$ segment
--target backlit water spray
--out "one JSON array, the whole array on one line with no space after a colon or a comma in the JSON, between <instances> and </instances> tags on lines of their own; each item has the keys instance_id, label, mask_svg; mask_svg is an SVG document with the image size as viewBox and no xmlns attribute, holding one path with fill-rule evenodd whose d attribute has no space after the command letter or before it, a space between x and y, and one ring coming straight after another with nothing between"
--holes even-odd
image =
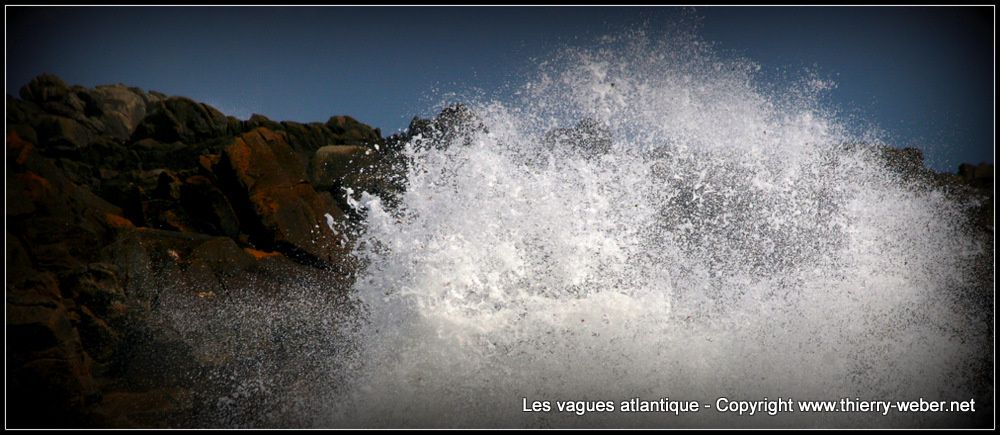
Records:
<instances>
[{"instance_id":1,"label":"backlit water spray","mask_svg":"<svg viewBox=\"0 0 1000 435\"><path fill-rule=\"evenodd\" d=\"M799 400L834 400L845 397L869 400L963 400L985 396L979 375L990 366L991 313L978 313L968 301L976 289L967 266L982 248L966 233L963 205L934 189L914 187L876 155L879 137L855 130L819 102L832 85L809 74L783 88L763 90L755 63L721 58L690 33L678 32L660 40L636 34L606 39L595 48L566 50L542 66L510 102L480 101L456 112L447 130L416 136L408 144L407 189L394 207L365 192L353 196L366 219L355 253L368 264L353 286L364 312L343 384L315 424L341 426L898 426L947 424L965 417L948 414L788 414L749 417L704 410L696 414L522 412L522 398L534 401L657 399L713 403L718 396L747 401L781 397Z\"/></svg>"}]
</instances>

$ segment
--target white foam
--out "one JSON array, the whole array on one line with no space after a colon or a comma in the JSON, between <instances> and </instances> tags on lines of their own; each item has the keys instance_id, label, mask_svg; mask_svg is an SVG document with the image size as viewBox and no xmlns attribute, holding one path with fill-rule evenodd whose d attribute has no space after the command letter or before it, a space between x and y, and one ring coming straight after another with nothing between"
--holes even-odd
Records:
<instances>
[{"instance_id":1,"label":"white foam","mask_svg":"<svg viewBox=\"0 0 1000 435\"><path fill-rule=\"evenodd\" d=\"M832 84L792 87L769 93L760 89L753 62L723 60L688 32L657 40L633 34L587 50L567 50L543 66L515 103L484 101L471 106L488 131L471 129L445 149L417 147L428 139L417 137L407 150L413 162L399 210L387 210L372 196L357 204L368 216L357 254L370 264L354 287L368 311L351 385L332 407L327 425L404 426L801 425L850 426L916 424L950 416L796 415L749 419L706 413L686 417L617 414L587 416L521 413L521 400L670 398L706 402L725 396L752 400L764 397L905 399L964 400L971 398L974 368L989 328L968 323L955 292L968 282L961 266L974 253L960 224L961 208L937 192L910 189L862 148L844 149L863 140L816 101ZM572 126L586 116L611 129L612 153L594 157L542 140L549 129Z\"/></svg>"}]
</instances>

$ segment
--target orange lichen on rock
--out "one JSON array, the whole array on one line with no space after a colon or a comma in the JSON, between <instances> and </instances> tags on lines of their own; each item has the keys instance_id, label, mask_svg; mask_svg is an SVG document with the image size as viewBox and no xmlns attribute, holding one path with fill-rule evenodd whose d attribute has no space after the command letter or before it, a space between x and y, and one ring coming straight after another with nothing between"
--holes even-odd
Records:
<instances>
[{"instance_id":1,"label":"orange lichen on rock","mask_svg":"<svg viewBox=\"0 0 1000 435\"><path fill-rule=\"evenodd\" d=\"M198 157L199 161L199 165L207 171L211 172L220 160L220 155L216 154L203 154Z\"/></svg>"},{"instance_id":2,"label":"orange lichen on rock","mask_svg":"<svg viewBox=\"0 0 1000 435\"><path fill-rule=\"evenodd\" d=\"M108 213L104 216L106 221L111 227L121 229L128 229L135 228L135 225L128 219L122 216L110 213Z\"/></svg>"},{"instance_id":3,"label":"orange lichen on rock","mask_svg":"<svg viewBox=\"0 0 1000 435\"><path fill-rule=\"evenodd\" d=\"M271 188L266 191L262 191L252 194L250 199L258 213L263 216L275 215L281 207L280 201L284 198L280 196L275 196L270 193L276 189Z\"/></svg>"},{"instance_id":4,"label":"orange lichen on rock","mask_svg":"<svg viewBox=\"0 0 1000 435\"><path fill-rule=\"evenodd\" d=\"M267 258L279 256L282 255L278 252L267 252L247 247L243 249L246 252L257 260L261 260Z\"/></svg>"},{"instance_id":5,"label":"orange lichen on rock","mask_svg":"<svg viewBox=\"0 0 1000 435\"><path fill-rule=\"evenodd\" d=\"M49 192L52 188L51 183L46 179L31 171L28 171L14 175L17 179L24 187L24 191L26 196L33 201L37 200Z\"/></svg>"},{"instance_id":6,"label":"orange lichen on rock","mask_svg":"<svg viewBox=\"0 0 1000 435\"><path fill-rule=\"evenodd\" d=\"M249 171L251 150L242 137L237 137L233 145L229 146L227 150L229 161L235 171L239 174L245 174Z\"/></svg>"},{"instance_id":7,"label":"orange lichen on rock","mask_svg":"<svg viewBox=\"0 0 1000 435\"><path fill-rule=\"evenodd\" d=\"M342 214L329 192L317 192L308 181L307 161L300 158L289 144L286 133L259 127L235 138L221 153L220 165L232 170L220 172L223 182L240 187L263 231L262 236L274 242L291 245L317 258L324 258L326 246L336 245L328 233L315 234L310 230L318 222L323 222L325 213L332 211L338 218Z\"/></svg>"},{"instance_id":8,"label":"orange lichen on rock","mask_svg":"<svg viewBox=\"0 0 1000 435\"><path fill-rule=\"evenodd\" d=\"M18 135L16 131L11 131L8 135L7 141L8 155L14 158L17 164L22 165L26 162L33 149L33 145L29 142L24 140Z\"/></svg>"},{"instance_id":9,"label":"orange lichen on rock","mask_svg":"<svg viewBox=\"0 0 1000 435\"><path fill-rule=\"evenodd\" d=\"M271 130L265 127L260 127L255 130L265 141L270 142L275 142L279 140L278 134Z\"/></svg>"}]
</instances>

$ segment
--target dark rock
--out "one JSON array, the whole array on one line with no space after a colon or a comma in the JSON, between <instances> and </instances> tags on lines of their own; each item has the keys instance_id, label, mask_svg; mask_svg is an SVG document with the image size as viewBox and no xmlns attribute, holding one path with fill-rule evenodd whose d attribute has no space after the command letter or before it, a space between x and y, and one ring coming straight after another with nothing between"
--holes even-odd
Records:
<instances>
[{"instance_id":1,"label":"dark rock","mask_svg":"<svg viewBox=\"0 0 1000 435\"><path fill-rule=\"evenodd\" d=\"M8 254L14 258L8 269L8 348L11 356L8 360L9 394L16 395L17 403L11 408L19 413L10 421L17 426L50 426L77 425L84 421L85 409L98 399L100 393L95 376L95 356L102 362L116 351L116 332L110 323L122 312L119 305L123 297L112 269L95 263L100 260L99 248L111 242L122 229L129 227L130 223L120 215L120 209L99 198L78 183L89 170L86 164L64 159L54 160L37 151L38 147L21 139L15 130L8 134L7 182L9 199L16 205L8 208ZM66 168L73 168L77 173L67 173Z\"/></svg>"},{"instance_id":2,"label":"dark rock","mask_svg":"<svg viewBox=\"0 0 1000 435\"><path fill-rule=\"evenodd\" d=\"M112 259L118 271L119 282L126 297L126 311L140 313L151 313L158 309L165 301L224 296L227 289L244 289L253 281L260 278L260 271L253 268L257 265L251 255L239 248L233 240L225 237L213 237L201 234L138 228L124 234L104 249L104 254Z\"/></svg>"},{"instance_id":3,"label":"dark rock","mask_svg":"<svg viewBox=\"0 0 1000 435\"><path fill-rule=\"evenodd\" d=\"M24 101L30 102L47 114L60 118L70 119L76 122L85 130L92 134L100 133L105 134L110 133L101 118L102 112L100 106L102 102L97 99L91 90L78 86L69 86L56 76L47 75L37 77L21 89L20 93ZM36 116L27 120L33 127L38 128L34 123L40 118ZM86 145L84 143L80 143L76 146Z\"/></svg>"},{"instance_id":4,"label":"dark rock","mask_svg":"<svg viewBox=\"0 0 1000 435\"><path fill-rule=\"evenodd\" d=\"M968 164L959 165L958 174L965 182L974 187L980 189L992 189L993 184L994 172L993 165L988 163L983 162L978 165Z\"/></svg>"},{"instance_id":5,"label":"dark rock","mask_svg":"<svg viewBox=\"0 0 1000 435\"><path fill-rule=\"evenodd\" d=\"M319 148L330 145L358 145L371 148L384 142L378 129L372 128L348 116L335 116L330 118L326 124L320 123L310 123L306 124L289 121L285 121L280 124L280 128L271 130L285 132L289 143L293 150L308 158ZM273 125L273 123L259 121L263 125Z\"/></svg>"},{"instance_id":6,"label":"dark rock","mask_svg":"<svg viewBox=\"0 0 1000 435\"><path fill-rule=\"evenodd\" d=\"M341 183L345 176L357 172L359 169L372 166L377 160L374 151L366 147L349 145L329 145L318 149L313 157L310 180L317 189L328 190Z\"/></svg>"},{"instance_id":7,"label":"dark rock","mask_svg":"<svg viewBox=\"0 0 1000 435\"><path fill-rule=\"evenodd\" d=\"M86 148L79 150L80 160L98 169L98 172L112 172L116 173L141 168L143 164L141 157L132 147L120 140L106 136L99 136L91 142Z\"/></svg>"},{"instance_id":8,"label":"dark rock","mask_svg":"<svg viewBox=\"0 0 1000 435\"><path fill-rule=\"evenodd\" d=\"M237 246L232 239L224 237L211 237L194 233L180 233L171 231L140 229L114 243L109 249L119 260L116 265L122 272L125 293L131 295L131 300L145 311L153 310L161 300L169 298L187 298L224 296L229 289L245 289L259 272L253 269L258 265L252 256Z\"/></svg>"},{"instance_id":9,"label":"dark rock","mask_svg":"<svg viewBox=\"0 0 1000 435\"><path fill-rule=\"evenodd\" d=\"M36 274L32 266L32 261L23 245L16 236L8 232L5 236L6 246L6 269L8 276L8 289L16 286L20 284L21 280L26 279Z\"/></svg>"},{"instance_id":10,"label":"dark rock","mask_svg":"<svg viewBox=\"0 0 1000 435\"><path fill-rule=\"evenodd\" d=\"M35 128L38 138L40 144L57 149L66 155L78 156L78 149L84 147L89 144L94 137L90 131L77 121L63 116L46 115L42 117Z\"/></svg>"},{"instance_id":11,"label":"dark rock","mask_svg":"<svg viewBox=\"0 0 1000 435\"><path fill-rule=\"evenodd\" d=\"M173 201L176 201L180 200L182 182L174 172L169 170L162 170L157 177L156 186L153 191L153 195L155 198Z\"/></svg>"},{"instance_id":12,"label":"dark rock","mask_svg":"<svg viewBox=\"0 0 1000 435\"><path fill-rule=\"evenodd\" d=\"M19 399L9 410L19 413L9 421L16 426L157 425L191 411L192 405L170 406L163 400L188 400L191 383L206 368L229 363L230 355L210 355L222 339L205 336L205 346L193 354L191 339L157 323L160 310L194 306L209 310L213 303L253 291L277 297L290 280L310 279L345 287L355 264L345 255L348 247L326 227L326 214L338 220L345 218L330 193L317 191L309 184L309 166L316 149L326 145L352 143L376 146L381 134L349 117L335 117L325 124L276 123L258 115L245 123L185 98L174 98L118 84L91 89L67 85L54 76L41 76L23 88L20 99L8 96L7 166L8 392ZM146 404L136 409L128 399Z\"/></svg>"},{"instance_id":13,"label":"dark rock","mask_svg":"<svg viewBox=\"0 0 1000 435\"><path fill-rule=\"evenodd\" d=\"M108 201L121 207L121 216L127 219L135 225L142 226L147 225L145 218L143 203L145 195L142 188L135 182L121 177L102 182L98 192L100 196Z\"/></svg>"},{"instance_id":14,"label":"dark rock","mask_svg":"<svg viewBox=\"0 0 1000 435\"><path fill-rule=\"evenodd\" d=\"M472 143L473 138L476 134L487 133L488 129L476 113L467 106L460 104L445 107L435 118L430 120L414 118L407 129L407 136L412 143L419 148L441 148L453 145L468 145Z\"/></svg>"},{"instance_id":15,"label":"dark rock","mask_svg":"<svg viewBox=\"0 0 1000 435\"><path fill-rule=\"evenodd\" d=\"M30 101L16 98L8 94L7 97L7 118L8 132L12 130L12 126L19 125L30 127L36 123L45 113L38 105ZM37 143L36 139L31 142ZM23 134L22 137L27 138Z\"/></svg>"},{"instance_id":16,"label":"dark rock","mask_svg":"<svg viewBox=\"0 0 1000 435\"><path fill-rule=\"evenodd\" d=\"M278 249L295 256L305 255L306 259L332 262L342 254L340 239L326 226L326 214L330 214L335 220L343 219L343 213L328 194L317 192L309 183L299 158L289 145L284 134L274 132L265 128L260 128L236 137L232 145L225 148L222 158L219 177L225 179L227 183L240 191L239 201L242 212L239 219L247 233L252 235L258 243L270 249Z\"/></svg>"},{"instance_id":17,"label":"dark rock","mask_svg":"<svg viewBox=\"0 0 1000 435\"><path fill-rule=\"evenodd\" d=\"M256 262L253 257L243 250L230 238L221 237L208 240L194 247L184 259L183 276L184 288L196 289L196 295L203 298L222 296L233 291L241 291L251 287L252 276L255 272Z\"/></svg>"},{"instance_id":18,"label":"dark rock","mask_svg":"<svg viewBox=\"0 0 1000 435\"><path fill-rule=\"evenodd\" d=\"M92 166L81 161L68 158L60 158L55 160L59 167L70 181L78 185L96 185L99 172Z\"/></svg>"},{"instance_id":19,"label":"dark rock","mask_svg":"<svg viewBox=\"0 0 1000 435\"><path fill-rule=\"evenodd\" d=\"M150 138L144 138L132 143L131 149L139 156L140 164L137 169L150 170L165 169L180 169L192 167L197 161L197 157L206 147L201 144L188 144L180 142L159 142Z\"/></svg>"},{"instance_id":20,"label":"dark rock","mask_svg":"<svg viewBox=\"0 0 1000 435\"><path fill-rule=\"evenodd\" d=\"M330 118L325 125L334 136L334 141L330 144L365 145L369 146L379 143L382 139L380 131L361 123L349 116L335 116Z\"/></svg>"},{"instance_id":21,"label":"dark rock","mask_svg":"<svg viewBox=\"0 0 1000 435\"><path fill-rule=\"evenodd\" d=\"M281 123L282 129L273 131L284 131L292 149L304 156L308 156L320 147L335 143L335 138L326 126L320 123L310 123L306 124L289 121L284 121Z\"/></svg>"},{"instance_id":22,"label":"dark rock","mask_svg":"<svg viewBox=\"0 0 1000 435\"><path fill-rule=\"evenodd\" d=\"M100 395L97 385L91 373L92 360L85 352L73 320L75 316L66 306L61 296L57 281L52 274L44 274L22 281L24 285L8 290L7 311L7 394L17 399L8 402L9 424L16 427L57 427L78 425L82 418L82 411Z\"/></svg>"},{"instance_id":23,"label":"dark rock","mask_svg":"<svg viewBox=\"0 0 1000 435\"><path fill-rule=\"evenodd\" d=\"M106 321L92 312L88 306L80 306L79 334L82 346L87 350L87 355L93 359L96 364L106 364L112 362L118 352L122 339L122 333L116 330ZM98 371L97 375L105 374Z\"/></svg>"},{"instance_id":24,"label":"dark rock","mask_svg":"<svg viewBox=\"0 0 1000 435\"><path fill-rule=\"evenodd\" d=\"M132 140L151 139L162 143L183 142L188 144L201 142L209 139L224 137L231 134L229 119L219 111L205 104L199 103L183 97L172 97L165 100L154 103L150 112L138 125L132 135Z\"/></svg>"},{"instance_id":25,"label":"dark rock","mask_svg":"<svg viewBox=\"0 0 1000 435\"><path fill-rule=\"evenodd\" d=\"M8 190L19 205L8 211L8 224L20 237L26 248L35 260L52 265L58 264L69 265L75 262L70 258L88 258L93 256L93 247L106 243L114 234L115 229L108 221L109 216L121 214L120 209L75 184L50 160L32 151L32 147L12 134L8 138L8 149L10 153L16 152L20 157L12 162L8 160ZM65 259L51 258L51 254L61 257L70 256Z\"/></svg>"},{"instance_id":26,"label":"dark rock","mask_svg":"<svg viewBox=\"0 0 1000 435\"><path fill-rule=\"evenodd\" d=\"M47 349L58 344L58 340L68 338L72 335L71 326L67 317L65 325L58 319L52 320L50 310L59 310L62 306L62 296L56 277L50 273L42 273L23 277L8 287L7 303L9 308L21 307L13 312L8 310L8 333L12 324L25 324L25 334L8 336L11 346L18 342L12 341L18 337L24 337L23 343L17 346L30 351L38 351Z\"/></svg>"},{"instance_id":27,"label":"dark rock","mask_svg":"<svg viewBox=\"0 0 1000 435\"><path fill-rule=\"evenodd\" d=\"M224 192L214 185L210 179L204 176L196 175L188 178L181 187L181 203L191 220L192 226L198 231L206 234L221 235L236 238L239 234L240 222L234 210Z\"/></svg>"},{"instance_id":28,"label":"dark rock","mask_svg":"<svg viewBox=\"0 0 1000 435\"><path fill-rule=\"evenodd\" d=\"M147 116L147 108L164 99L155 95L144 93L140 89L119 84L113 85L98 86L86 94L93 102L94 111L93 115L101 120L103 127L102 132L123 140L129 138L138 125Z\"/></svg>"},{"instance_id":29,"label":"dark rock","mask_svg":"<svg viewBox=\"0 0 1000 435\"><path fill-rule=\"evenodd\" d=\"M257 114L253 114L246 122L246 130L249 131L255 129L259 127L265 127L274 131L282 130L282 125L279 123L271 120L263 115Z\"/></svg>"},{"instance_id":30,"label":"dark rock","mask_svg":"<svg viewBox=\"0 0 1000 435\"><path fill-rule=\"evenodd\" d=\"M168 199L153 199L142 202L142 210L145 223L152 228L185 232L196 232L181 204Z\"/></svg>"},{"instance_id":31,"label":"dark rock","mask_svg":"<svg viewBox=\"0 0 1000 435\"><path fill-rule=\"evenodd\" d=\"M25 124L9 124L8 127L8 131L12 133L16 133L19 137L24 139L26 141L33 144L38 142L37 134L34 128L29 125Z\"/></svg>"},{"instance_id":32,"label":"dark rock","mask_svg":"<svg viewBox=\"0 0 1000 435\"><path fill-rule=\"evenodd\" d=\"M27 305L13 305L9 307L7 325L11 340L12 349L21 353L28 352L51 353L50 349L57 347L76 339L74 335L76 331L69 318L66 309L57 301L52 307L41 304Z\"/></svg>"},{"instance_id":33,"label":"dark rock","mask_svg":"<svg viewBox=\"0 0 1000 435\"><path fill-rule=\"evenodd\" d=\"M405 167L401 162L391 159L389 155L366 147L346 145L332 145L318 149L313 158L310 174L311 183L319 190L330 192L341 209L350 212L352 217L361 218L349 206L348 197L352 192L355 196L363 192L377 195L391 206L395 204L398 193L402 192L405 173Z\"/></svg>"},{"instance_id":34,"label":"dark rock","mask_svg":"<svg viewBox=\"0 0 1000 435\"><path fill-rule=\"evenodd\" d=\"M186 303L228 298L234 292L240 294L256 289L281 289L288 280L302 280L312 275L317 269L290 261L279 252L265 251L247 247L242 248L229 237L212 237L201 234L139 228L125 235L106 248L106 254L114 259L128 304L141 311L153 311L167 301Z\"/></svg>"},{"instance_id":35,"label":"dark rock","mask_svg":"<svg viewBox=\"0 0 1000 435\"><path fill-rule=\"evenodd\" d=\"M86 306L100 317L112 321L121 318L125 313L126 296L118 278L118 268L112 264L104 263L94 263L89 265L77 275L73 276L68 287L71 296L78 304Z\"/></svg>"},{"instance_id":36,"label":"dark rock","mask_svg":"<svg viewBox=\"0 0 1000 435\"><path fill-rule=\"evenodd\" d=\"M100 392L92 378L81 375L88 372L90 363L85 354L70 356L62 356L55 352L52 356L33 360L21 365L10 367L7 376L7 394L17 399L10 402L7 409L9 427L22 428L71 428L85 426L89 421L86 417L86 408L100 399Z\"/></svg>"},{"instance_id":37,"label":"dark rock","mask_svg":"<svg viewBox=\"0 0 1000 435\"><path fill-rule=\"evenodd\" d=\"M172 420L178 414L189 413L195 405L192 393L187 389L176 387L166 387L140 391L117 391L104 395L103 399L92 412L108 427L121 428L170 428Z\"/></svg>"},{"instance_id":38,"label":"dark rock","mask_svg":"<svg viewBox=\"0 0 1000 435\"><path fill-rule=\"evenodd\" d=\"M48 74L43 74L34 78L26 85L21 88L19 94L22 99L36 103L56 102L65 100L70 92L70 88L62 79L54 75Z\"/></svg>"}]
</instances>

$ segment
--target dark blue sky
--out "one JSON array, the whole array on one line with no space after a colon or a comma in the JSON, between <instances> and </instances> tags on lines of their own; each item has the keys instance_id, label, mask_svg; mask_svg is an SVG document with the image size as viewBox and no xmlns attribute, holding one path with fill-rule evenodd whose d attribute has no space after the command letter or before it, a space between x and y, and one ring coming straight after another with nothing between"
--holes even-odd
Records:
<instances>
[{"instance_id":1,"label":"dark blue sky","mask_svg":"<svg viewBox=\"0 0 1000 435\"><path fill-rule=\"evenodd\" d=\"M11 94L40 72L56 73L70 83L89 86L119 82L203 101L241 119L257 112L278 120L323 121L334 114L348 114L390 133L405 126L413 115L430 115L442 92L478 88L492 93L532 72L535 62L563 46L585 46L597 37L646 24L649 30L667 26L685 11L673 8L19 8L5 8L7 39L7 94ZM884 128L898 145L924 148L930 166L951 171L961 162L993 161L993 7L968 8L697 8L703 38L728 55L746 57L762 64L765 78L812 69L838 83L829 96L832 104Z\"/></svg>"}]
</instances>

